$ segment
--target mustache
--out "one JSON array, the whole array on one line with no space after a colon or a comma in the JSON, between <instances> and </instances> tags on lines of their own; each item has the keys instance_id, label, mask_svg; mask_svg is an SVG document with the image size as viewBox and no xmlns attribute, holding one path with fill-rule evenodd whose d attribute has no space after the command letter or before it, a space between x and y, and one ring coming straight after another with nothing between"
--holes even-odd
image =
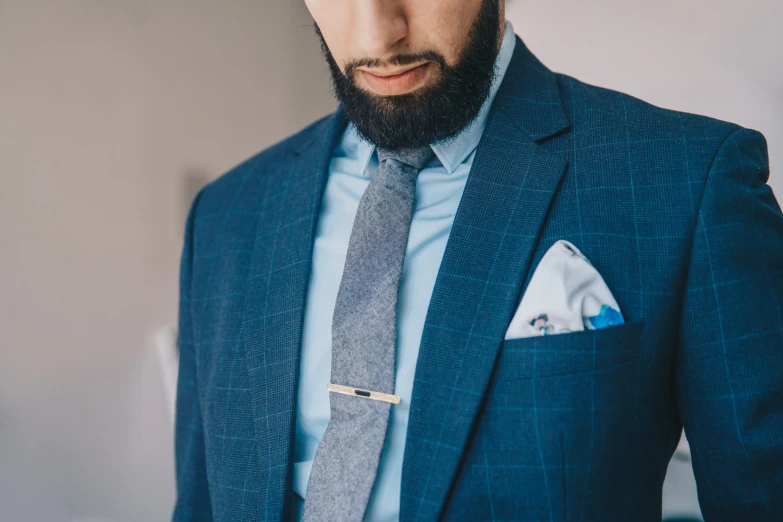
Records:
<instances>
[{"instance_id":1,"label":"mustache","mask_svg":"<svg viewBox=\"0 0 783 522\"><path fill-rule=\"evenodd\" d=\"M385 65L396 66L403 66L426 61L437 63L444 70L447 66L445 58L440 53L433 51L425 51L425 52L413 54L403 54L395 55L388 59L384 60L369 58L351 60L345 64L344 68L346 77L352 77L358 67L368 67L370 68L381 67Z\"/></svg>"}]
</instances>

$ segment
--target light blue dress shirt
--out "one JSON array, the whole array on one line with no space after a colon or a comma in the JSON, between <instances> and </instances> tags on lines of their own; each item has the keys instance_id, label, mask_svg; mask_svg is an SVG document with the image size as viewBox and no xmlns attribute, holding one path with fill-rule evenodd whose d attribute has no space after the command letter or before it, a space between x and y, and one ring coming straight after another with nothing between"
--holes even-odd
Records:
<instances>
[{"instance_id":1,"label":"light blue dress shirt","mask_svg":"<svg viewBox=\"0 0 783 522\"><path fill-rule=\"evenodd\" d=\"M420 173L417 180L414 208L398 298L395 393L402 401L392 407L389 426L374 488L365 517L370 522L391 522L399 519L402 466L414 377L424 323L435 282L453 222L474 157L476 148L484 131L490 108L511 59L515 45L515 37L512 25L507 20L501 49L496 60L496 75L490 95L475 121L453 140L431 146L436 156ZM317 226L305 314L296 418L296 432L293 479L294 490L301 498L305 497L313 459L331 416L327 388L331 371L331 322L346 257L349 240L360 199L378 166L374 145L358 137L354 125L349 125L334 150ZM304 502L298 499L299 520Z\"/></svg>"}]
</instances>

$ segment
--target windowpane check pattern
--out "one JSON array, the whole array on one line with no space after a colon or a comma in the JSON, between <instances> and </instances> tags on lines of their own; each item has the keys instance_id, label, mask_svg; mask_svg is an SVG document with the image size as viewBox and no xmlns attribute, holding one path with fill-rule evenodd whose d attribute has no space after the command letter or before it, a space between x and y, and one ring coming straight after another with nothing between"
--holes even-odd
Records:
<instances>
[{"instance_id":1,"label":"windowpane check pattern","mask_svg":"<svg viewBox=\"0 0 783 522\"><path fill-rule=\"evenodd\" d=\"M432 298L421 342L405 452L400 510L401 520L660 521L662 478L684 425L690 443L702 510L708 521L783 521L783 216L768 184L769 169L765 140L759 133L715 120L656 108L626 95L594 87L545 69L518 40L512 62L497 96L455 219ZM179 342L181 359L176 435L178 500L172 517L177 521L270 521L292 519L291 455L302 323L313 237L330 151L346 122L339 111L248 161L202 190L191 212L183 251ZM593 262L617 300L627 323L621 327L543 338L502 341L505 330L533 269L547 250L559 238L572 242Z\"/></svg>"}]
</instances>

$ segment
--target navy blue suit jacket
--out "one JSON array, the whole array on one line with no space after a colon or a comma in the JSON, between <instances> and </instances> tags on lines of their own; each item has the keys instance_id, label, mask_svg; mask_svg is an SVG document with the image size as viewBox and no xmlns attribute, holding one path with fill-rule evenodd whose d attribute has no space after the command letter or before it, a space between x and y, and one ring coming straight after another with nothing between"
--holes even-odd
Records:
<instances>
[{"instance_id":1,"label":"navy blue suit jacket","mask_svg":"<svg viewBox=\"0 0 783 522\"><path fill-rule=\"evenodd\" d=\"M707 521L783 521L783 216L769 186L766 144L760 133L708 118L660 109L626 95L594 87L548 70L518 40L514 56L496 99L457 213L426 319L415 378L402 480L401 520L661 521L661 484L683 426L690 441L700 502ZM195 200L188 223L181 268L180 363L176 434L177 501L173 518L177 521L261 522L289 519L292 502L292 451L300 345L314 233L332 148L346 124L340 110L253 158L206 187ZM559 239L568 239L580 248L604 277L628 323L604 330L503 341L510 319L543 252Z\"/></svg>"}]
</instances>

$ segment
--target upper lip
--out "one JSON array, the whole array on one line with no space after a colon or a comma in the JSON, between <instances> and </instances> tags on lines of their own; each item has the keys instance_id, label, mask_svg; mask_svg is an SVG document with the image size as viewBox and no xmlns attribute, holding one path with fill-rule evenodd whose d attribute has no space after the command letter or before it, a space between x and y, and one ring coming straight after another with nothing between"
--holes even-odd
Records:
<instances>
[{"instance_id":1,"label":"upper lip","mask_svg":"<svg viewBox=\"0 0 783 522\"><path fill-rule=\"evenodd\" d=\"M380 70L368 70L364 68L360 67L359 69L369 74L380 77L388 77L400 75L422 66L430 62L421 62L398 68L392 70L388 69Z\"/></svg>"}]
</instances>

